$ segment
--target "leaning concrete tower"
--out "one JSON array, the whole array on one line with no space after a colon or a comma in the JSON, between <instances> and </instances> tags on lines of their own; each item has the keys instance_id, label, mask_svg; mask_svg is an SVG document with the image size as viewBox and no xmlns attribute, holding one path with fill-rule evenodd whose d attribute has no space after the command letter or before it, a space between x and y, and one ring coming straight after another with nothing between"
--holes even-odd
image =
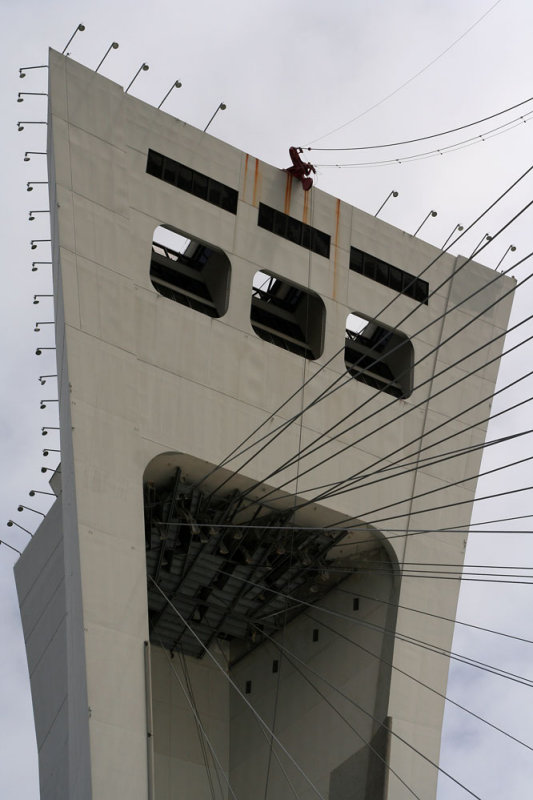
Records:
<instances>
[{"instance_id":1,"label":"leaning concrete tower","mask_svg":"<svg viewBox=\"0 0 533 800\"><path fill-rule=\"evenodd\" d=\"M454 618L459 583L410 578L406 563L461 564L465 540L445 529L465 526L473 502L482 444L514 282L475 263L451 256L314 188L306 192L295 178L126 94L119 85L54 52L50 53L48 151L62 463L52 482L57 499L15 568L35 711L42 799L161 800L188 798L371 800L435 797L444 694L453 625L406 609L415 608ZM446 461L448 435L465 454Z\"/></svg>"}]
</instances>

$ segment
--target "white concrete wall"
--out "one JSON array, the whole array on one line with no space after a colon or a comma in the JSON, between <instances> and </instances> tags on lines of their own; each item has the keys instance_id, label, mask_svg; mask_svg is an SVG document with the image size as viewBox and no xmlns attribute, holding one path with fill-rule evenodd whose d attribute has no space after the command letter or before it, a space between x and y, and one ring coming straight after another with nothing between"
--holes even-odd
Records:
<instances>
[{"instance_id":1,"label":"white concrete wall","mask_svg":"<svg viewBox=\"0 0 533 800\"><path fill-rule=\"evenodd\" d=\"M387 660L389 641L381 629L394 627L394 612L385 605L396 597L391 576L365 573L348 579L327 595L326 599L291 622L276 638L261 645L231 670L231 675L241 692L245 692L247 681L251 681L251 692L244 696L273 730L294 761L305 770L308 781L276 741L272 744L241 695L233 689L231 696L231 782L237 797L252 800L268 783L268 798L317 798L317 793L331 800L368 800L379 795L368 793L367 782L370 757L377 772L383 773L384 750L373 742L374 735L385 721L388 689L388 675L382 678L379 658ZM359 610L353 611L353 600L359 593L376 597L380 602L360 598ZM272 673L273 659L279 660L279 674ZM338 780L332 783L332 774L336 769ZM318 641L313 640L313 631L318 631ZM350 760L357 761L352 768L347 768ZM334 614L321 612L318 607L325 608ZM383 559L381 550L374 558Z\"/></svg>"},{"instance_id":2,"label":"white concrete wall","mask_svg":"<svg viewBox=\"0 0 533 800\"><path fill-rule=\"evenodd\" d=\"M82 642L81 652L72 653L71 646L82 626L82 619L76 607L75 589L72 578L77 568L69 566L66 539L63 527L63 509L60 497L54 504L14 568L27 654L34 712L39 760L40 796L49 800L60 800L67 797L90 798L90 783L87 714L87 695L84 677L85 669Z\"/></svg>"},{"instance_id":3,"label":"white concrete wall","mask_svg":"<svg viewBox=\"0 0 533 800\"><path fill-rule=\"evenodd\" d=\"M230 739L228 729L230 691L226 671L224 653L216 646L212 651L221 669L208 658L201 661L185 656L185 669L179 656L156 646L152 646L152 668L154 735L155 797L171 800L183 797L185 791L190 797L207 798L212 797L208 776L208 769L219 797L228 797L229 751Z\"/></svg>"},{"instance_id":4,"label":"white concrete wall","mask_svg":"<svg viewBox=\"0 0 533 800\"><path fill-rule=\"evenodd\" d=\"M56 501L14 568L28 661L36 728L36 733L40 767L40 788L42 796L58 798L68 796L67 720L68 698L66 675L67 666L66 647L66 603L61 514L61 503Z\"/></svg>"},{"instance_id":5,"label":"white concrete wall","mask_svg":"<svg viewBox=\"0 0 533 800\"><path fill-rule=\"evenodd\" d=\"M486 285L495 274L479 265L469 265L406 319L415 302L348 270L350 244L417 275L437 255L435 248L315 189L305 194L286 174L125 94L120 86L53 52L50 61L50 180L56 289L64 485L61 505L72 597L84 626L75 626L69 652L88 697L87 715L77 726L88 731L90 743L72 749L70 757L79 782L77 797L145 799L148 794L143 642L148 638L142 491L143 469L158 454L176 451L216 464L330 358L331 362L303 394L306 404L345 370L342 351L346 316L353 311L374 316L412 337L416 361L513 284L507 277L421 333L417 332L474 289ZM298 483L301 497L312 497L315 485L340 479L384 457L492 390L498 366L487 366L453 390L424 403L428 396L499 352L502 342L427 384L433 375L506 326L511 301L506 300L416 367L414 394L385 409L391 398L354 381L303 416L303 445L365 400L356 428L338 439L352 448L321 468L320 459L338 449L337 441L304 463L317 469ZM232 264L228 313L213 320L158 295L150 282L149 267L153 230L162 223L224 249ZM250 299L253 276L261 268L318 292L326 305L325 352L312 363L257 338L250 325ZM333 498L317 516L391 517L383 528L435 527L435 514L404 516L437 503L405 499L477 471L479 454L397 477L393 482ZM393 729L437 761L443 704L421 694L419 688L393 672L388 709ZM145 174L149 147L239 190L239 208L236 216ZM332 235L331 255L328 260L257 227L258 202L265 202ZM398 560L459 563L463 558L463 539L435 534L389 542ZM458 584L404 579L399 602L454 616ZM175 739L163 739L162 749L156 742L158 799L174 797L173 781L164 782L175 766L185 785L198 779L197 757L167 754ZM443 692L446 685L447 663L396 642L393 662ZM437 774L392 738L391 763L424 798L433 797ZM297 450L299 431L295 426L274 447L265 450L244 470L246 479L261 480ZM431 624L406 612L399 615L399 630L450 647L452 626ZM326 793L329 772L358 750L353 742L325 761L309 764ZM446 255L424 275L433 291L460 263ZM437 493L438 504L472 499L476 481ZM333 680L339 680L344 644L329 644L326 660ZM251 749L248 766L240 763L238 746L230 744L232 771L240 786L255 757ZM298 732L312 724L302 711L302 719L285 721L288 740L298 749ZM451 525L468 520L469 504L447 511L440 522ZM484 416L483 409L449 423L446 432L461 430ZM478 425L460 439L462 446L482 441L486 425ZM276 416L273 424L300 410L300 395ZM236 668L241 674L263 662L257 652ZM240 722L232 699L233 731L247 732L249 723ZM388 798L404 798L403 789L390 777ZM370 436L379 410L381 423L392 421L379 436ZM405 501L381 515L371 511L394 499ZM338 721L331 732L331 743L346 741ZM422 404L396 423L398 412ZM156 678L154 704L161 702ZM376 707L376 690L368 702Z\"/></svg>"}]
</instances>

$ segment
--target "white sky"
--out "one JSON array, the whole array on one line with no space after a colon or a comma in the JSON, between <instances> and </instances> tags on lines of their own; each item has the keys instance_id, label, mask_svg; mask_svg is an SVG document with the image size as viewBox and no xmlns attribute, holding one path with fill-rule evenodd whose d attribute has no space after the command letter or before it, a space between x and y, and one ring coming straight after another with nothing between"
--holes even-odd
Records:
<instances>
[{"instance_id":1,"label":"white sky","mask_svg":"<svg viewBox=\"0 0 533 800\"><path fill-rule=\"evenodd\" d=\"M17 92L46 92L46 70L30 71L24 81L18 78L18 67L46 63L48 45L61 51L79 22L87 25L68 48L73 58L94 68L113 39L121 44L105 61L101 73L126 86L144 60L151 66L134 83L131 93L157 106L175 79L184 83L166 102L164 110L202 128L221 100L229 107L218 114L209 132L279 167L289 166L288 146L313 141L377 104L429 64L494 5L490 13L439 60L380 105L315 146L359 146L415 138L469 123L527 99L531 93L531 41L533 6L526 0L387 0L273 0L179 3L174 0L130 1L0 0L4 66L0 75L2 151L4 155L2 203L4 268L2 302L4 391L0 419L4 460L1 493L0 537L22 549L28 538L23 531L2 526L10 518L34 531L40 518L31 512L16 513L19 502L46 512L47 496L27 497L30 489L48 490L41 465L55 466L57 459L41 457L42 446L58 447L54 432L41 439L41 425L57 425L54 403L39 411L39 399L56 397L54 380L41 387L37 376L55 372L53 355L34 356L37 345L52 346L52 325L34 334L34 322L52 319L49 299L33 306L32 295L51 293L49 267L31 272L31 260L49 260L47 244L31 252L29 239L49 237L47 213L28 221L28 210L48 209L46 186L26 194L26 181L47 180L42 156L23 163L24 150L45 150L45 126L31 125L18 134L17 120L45 120L46 97L28 97L17 105ZM316 185L373 214L392 189L399 191L380 216L412 234L432 208L439 213L424 226L421 236L440 247L459 221L466 226L533 162L531 143L532 120L508 132L457 152L409 163L352 169L319 168ZM12 570L15 554L0 546L1 639L0 678L0 797L32 800L38 797L35 743L28 678ZM533 782L533 753L457 711L447 714L441 765L485 800L520 800L530 795ZM452 670L450 696L533 746L533 727L528 688L463 666ZM462 592L459 619L532 639L531 586L469 582ZM456 633L455 650L531 678L531 646L463 628ZM533 567L533 543L528 535L487 534L470 537L467 563ZM533 177L529 177L452 251L469 255L486 232L493 233L530 201ZM494 267L511 243L517 246L516 258L533 250L531 209L485 250L480 260ZM475 513L478 520L532 513L530 492L481 503ZM532 483L527 464L480 482L479 493L500 492ZM501 418L489 431L491 438L531 428L528 406ZM503 385L531 368L531 344L503 361L500 378ZM311 153L314 163L361 162L390 157L390 150L348 155ZM528 454L529 437L512 447L495 449L484 463L485 469ZM393 151L396 158L466 139L470 131L459 135ZM495 411L531 395L531 380L495 400ZM529 315L533 293L527 283L516 297L513 322ZM442 779L438 800L456 800L469 795ZM512 338L512 344L533 333L526 324ZM472 130L484 134L503 121L495 120ZM531 273L530 261L514 272L519 279ZM502 119L506 121L533 110L533 103ZM495 527L529 529L528 521Z\"/></svg>"}]
</instances>

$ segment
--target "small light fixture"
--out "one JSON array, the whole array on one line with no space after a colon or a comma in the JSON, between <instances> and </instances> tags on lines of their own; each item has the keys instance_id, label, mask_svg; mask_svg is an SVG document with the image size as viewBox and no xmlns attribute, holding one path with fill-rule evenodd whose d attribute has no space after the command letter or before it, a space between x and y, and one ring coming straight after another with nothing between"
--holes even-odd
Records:
<instances>
[{"instance_id":1,"label":"small light fixture","mask_svg":"<svg viewBox=\"0 0 533 800\"><path fill-rule=\"evenodd\" d=\"M182 84L179 80L176 80L172 85L160 103L157 108L160 109L175 87L176 88L181 88Z\"/></svg>"},{"instance_id":2,"label":"small light fixture","mask_svg":"<svg viewBox=\"0 0 533 800\"><path fill-rule=\"evenodd\" d=\"M50 213L50 211L48 210L30 210L29 215L29 221L33 221L35 219L34 215L40 213Z\"/></svg>"},{"instance_id":3,"label":"small light fixture","mask_svg":"<svg viewBox=\"0 0 533 800\"><path fill-rule=\"evenodd\" d=\"M21 551L4 541L2 540L0 540L0 545L3 545L7 547L17 553L19 556L22 555Z\"/></svg>"},{"instance_id":4,"label":"small light fixture","mask_svg":"<svg viewBox=\"0 0 533 800\"><path fill-rule=\"evenodd\" d=\"M57 378L57 374L51 374L49 375L42 375L38 377L38 379L41 385L45 385L46 383L46 379L51 378Z\"/></svg>"},{"instance_id":5,"label":"small light fixture","mask_svg":"<svg viewBox=\"0 0 533 800\"><path fill-rule=\"evenodd\" d=\"M149 69L149 65L147 63L143 62L143 63L140 67L128 86L125 91L127 94L129 90L136 79L141 72L142 71L146 71Z\"/></svg>"},{"instance_id":6,"label":"small light fixture","mask_svg":"<svg viewBox=\"0 0 533 800\"><path fill-rule=\"evenodd\" d=\"M46 152L42 151L26 151L24 155L24 162L28 162L32 159L30 159L30 155L42 155L46 156L47 154Z\"/></svg>"},{"instance_id":7,"label":"small light fixture","mask_svg":"<svg viewBox=\"0 0 533 800\"><path fill-rule=\"evenodd\" d=\"M437 211L433 210L431 210L424 219L417 229L413 235L414 236L416 236L426 222L430 217L436 217L437 215Z\"/></svg>"},{"instance_id":8,"label":"small light fixture","mask_svg":"<svg viewBox=\"0 0 533 800\"><path fill-rule=\"evenodd\" d=\"M30 247L32 250L37 248L37 243L42 243L51 242L51 239L36 239L30 241ZM33 262L36 263L48 263L46 262Z\"/></svg>"},{"instance_id":9,"label":"small light fixture","mask_svg":"<svg viewBox=\"0 0 533 800\"><path fill-rule=\"evenodd\" d=\"M33 187L36 185L45 185L49 182L45 181L30 181L32 182L27 182L27 191L29 192L33 191Z\"/></svg>"},{"instance_id":10,"label":"small light fixture","mask_svg":"<svg viewBox=\"0 0 533 800\"><path fill-rule=\"evenodd\" d=\"M41 347L36 349L35 354L36 355L40 356L41 355L43 350L54 350L57 348L53 347Z\"/></svg>"},{"instance_id":11,"label":"small light fixture","mask_svg":"<svg viewBox=\"0 0 533 800\"><path fill-rule=\"evenodd\" d=\"M36 66L30 66L19 68L19 77L22 78L26 77L26 73L28 70L39 69L47 69L49 65L38 65Z\"/></svg>"},{"instance_id":12,"label":"small light fixture","mask_svg":"<svg viewBox=\"0 0 533 800\"><path fill-rule=\"evenodd\" d=\"M46 297L45 298L53 297L53 295L51 294L35 294L33 297L33 304L39 304L40 300L36 298ZM38 262L32 262L35 263L40 263Z\"/></svg>"},{"instance_id":13,"label":"small light fixture","mask_svg":"<svg viewBox=\"0 0 533 800\"><path fill-rule=\"evenodd\" d=\"M481 239L470 255L469 258L473 258L473 257L480 249L484 249L485 246L492 240L492 236L488 233L486 233ZM486 245L483 245L484 241Z\"/></svg>"},{"instance_id":14,"label":"small light fixture","mask_svg":"<svg viewBox=\"0 0 533 800\"><path fill-rule=\"evenodd\" d=\"M104 61L113 48L115 50L119 48L119 46L118 42L112 42L101 60L95 70L95 72L98 72Z\"/></svg>"},{"instance_id":15,"label":"small light fixture","mask_svg":"<svg viewBox=\"0 0 533 800\"><path fill-rule=\"evenodd\" d=\"M224 102L221 102L217 108L207 124L203 130L203 132L206 132L208 128L218 112L218 111L222 111L226 110L227 106Z\"/></svg>"},{"instance_id":16,"label":"small light fixture","mask_svg":"<svg viewBox=\"0 0 533 800\"><path fill-rule=\"evenodd\" d=\"M34 272L38 271L38 267L35 265L40 264L44 264L48 265L53 263L50 261L36 261L32 262L32 272ZM46 295L35 295L38 296L48 296Z\"/></svg>"},{"instance_id":17,"label":"small light fixture","mask_svg":"<svg viewBox=\"0 0 533 800\"><path fill-rule=\"evenodd\" d=\"M47 93L43 92L20 92L18 93L17 102L19 102L20 103L24 101L24 96L47 96Z\"/></svg>"},{"instance_id":18,"label":"small light fixture","mask_svg":"<svg viewBox=\"0 0 533 800\"><path fill-rule=\"evenodd\" d=\"M44 399L40 401L40 409L42 410L46 408L48 406L45 404L52 402L59 402L59 400L57 399Z\"/></svg>"},{"instance_id":19,"label":"small light fixture","mask_svg":"<svg viewBox=\"0 0 533 800\"><path fill-rule=\"evenodd\" d=\"M14 525L24 531L31 537L33 538L33 534L28 530L22 526L12 520L7 521L7 526L10 527Z\"/></svg>"},{"instance_id":20,"label":"small light fixture","mask_svg":"<svg viewBox=\"0 0 533 800\"><path fill-rule=\"evenodd\" d=\"M441 248L443 251L446 247L448 243L455 233L456 231L460 232L464 230L464 226L463 225L458 223L454 228L451 233L445 241Z\"/></svg>"},{"instance_id":21,"label":"small light fixture","mask_svg":"<svg viewBox=\"0 0 533 800\"><path fill-rule=\"evenodd\" d=\"M33 490L33 489L29 491L29 496L33 497L37 494L49 495L55 497L55 493L51 492L44 491L38 490Z\"/></svg>"},{"instance_id":22,"label":"small light fixture","mask_svg":"<svg viewBox=\"0 0 533 800\"><path fill-rule=\"evenodd\" d=\"M57 426L44 426L46 427L42 427L42 436L46 436L47 435L49 430L57 430L61 429Z\"/></svg>"},{"instance_id":23,"label":"small light fixture","mask_svg":"<svg viewBox=\"0 0 533 800\"><path fill-rule=\"evenodd\" d=\"M395 190L392 190L378 209L374 216L377 217L378 215L391 197L395 198L399 196L399 192Z\"/></svg>"},{"instance_id":24,"label":"small light fixture","mask_svg":"<svg viewBox=\"0 0 533 800\"><path fill-rule=\"evenodd\" d=\"M76 28L74 32L70 38L62 51L62 54L65 54L65 52L77 33L78 31L83 32L85 29L85 25L81 22Z\"/></svg>"},{"instance_id":25,"label":"small light fixture","mask_svg":"<svg viewBox=\"0 0 533 800\"><path fill-rule=\"evenodd\" d=\"M18 131L20 132L24 130L24 126L30 124L40 124L47 125L47 121L18 121L17 124Z\"/></svg>"},{"instance_id":26,"label":"small light fixture","mask_svg":"<svg viewBox=\"0 0 533 800\"><path fill-rule=\"evenodd\" d=\"M39 321L35 323L34 332L40 332L40 326L43 325L54 324L54 321Z\"/></svg>"},{"instance_id":27,"label":"small light fixture","mask_svg":"<svg viewBox=\"0 0 533 800\"><path fill-rule=\"evenodd\" d=\"M43 517L47 516L42 512L26 506L24 505L19 505L17 509L18 512L22 512L24 510L29 510L33 512L42 515Z\"/></svg>"},{"instance_id":28,"label":"small light fixture","mask_svg":"<svg viewBox=\"0 0 533 800\"><path fill-rule=\"evenodd\" d=\"M495 268L497 271L498 269L509 252L515 252L517 247L511 244L507 249L498 263ZM509 268L510 269L513 267Z\"/></svg>"}]
</instances>

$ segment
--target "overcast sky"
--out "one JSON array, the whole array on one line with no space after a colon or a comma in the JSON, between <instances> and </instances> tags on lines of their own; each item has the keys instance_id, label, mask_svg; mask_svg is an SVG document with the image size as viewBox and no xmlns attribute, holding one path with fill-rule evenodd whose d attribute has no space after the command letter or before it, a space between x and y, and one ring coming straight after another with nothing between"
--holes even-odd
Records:
<instances>
[{"instance_id":1,"label":"overcast sky","mask_svg":"<svg viewBox=\"0 0 533 800\"><path fill-rule=\"evenodd\" d=\"M42 448L59 446L54 431L42 439L40 427L58 425L54 402L41 412L39 399L57 397L54 379L40 387L37 376L56 372L53 352L34 356L36 346L53 346L52 325L35 334L34 323L53 319L50 299L32 304L33 295L51 293L50 268L44 264L32 273L32 260L49 261L48 244L30 251L30 238L49 238L47 213L28 221L28 210L48 209L46 186L26 192L26 181L46 181L45 159L37 155L25 164L23 152L45 150L45 125L28 125L18 134L16 121L46 119L46 97L28 96L17 105L17 92L47 92L47 70L32 70L20 81L18 67L46 64L48 46L61 51L79 22L87 25L68 48L72 58L95 68L113 39L121 44L104 63L101 72L125 87L144 60L151 66L133 85L132 93L156 107L176 78L184 83L166 102L165 110L202 129L221 100L228 105L209 128L212 134L279 167L287 166L289 145L354 147L422 137L479 120L525 100L531 95L533 7L528 0L307 0L245 0L134 3L123 0L25 0L0 0L4 66L0 74L2 151L4 159L2 209L4 291L1 296L4 389L0 415L4 474L0 489L0 538L22 550L28 534L4 523L11 518L33 532L40 516L28 511L16 513L19 502L46 512L47 496L27 497L30 489L48 490L41 467L58 463L53 453L43 459ZM373 214L393 188L400 196L388 203L380 216L412 234L432 208L438 211L419 235L440 247L458 222L466 226L532 164L533 102L460 134L395 149L350 153L311 152L309 158L317 164L395 160L402 163L351 168L319 167L316 185ZM0 797L32 800L38 797L36 750L26 662L12 570L17 555L0 546L1 639L0 678ZM446 715L441 765L484 800L521 800L532 793L533 753L457 711ZM533 744L530 688L464 666L452 669L449 695L520 739ZM468 582L462 592L458 619L533 640L531 605L532 586ZM531 521L493 525L495 529L524 530L522 534L486 533L470 537L467 563L506 566L533 566ZM517 674L532 677L531 645L459 627L454 649ZM486 233L493 233L530 202L533 177L527 178L451 251L468 255ZM479 260L494 268L512 243L516 259L533 250L532 211L527 211L484 251ZM479 521L532 513L530 492L478 503L474 516ZM528 466L502 472L478 484L480 496L532 484ZM489 431L491 439L533 427L528 406L499 418ZM500 380L502 386L531 369L531 344L502 361ZM530 437L515 446L493 448L486 469L528 454ZM531 380L495 399L496 412L531 395ZM527 283L516 295L513 323L530 314L533 292ZM453 800L467 796L463 790L442 779L438 800ZM450 153L441 149L477 134L478 142ZM507 342L513 344L533 333L525 324ZM442 154L412 161L405 158L439 148ZM515 270L518 280L531 273L530 261ZM493 136L495 127L518 120ZM508 253L502 266L514 263Z\"/></svg>"}]
</instances>

